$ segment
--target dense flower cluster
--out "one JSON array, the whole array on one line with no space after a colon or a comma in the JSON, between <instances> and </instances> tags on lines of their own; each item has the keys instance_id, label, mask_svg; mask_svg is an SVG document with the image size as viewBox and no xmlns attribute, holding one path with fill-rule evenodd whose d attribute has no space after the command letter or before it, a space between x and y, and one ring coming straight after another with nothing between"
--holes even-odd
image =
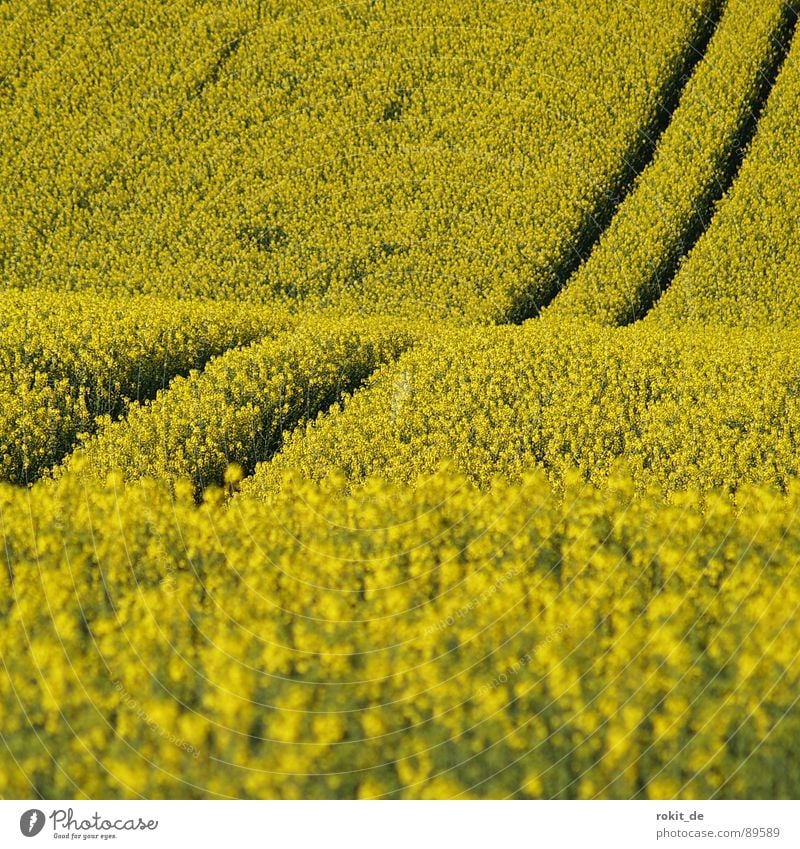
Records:
<instances>
[{"instance_id":1,"label":"dense flower cluster","mask_svg":"<svg viewBox=\"0 0 800 849\"><path fill-rule=\"evenodd\" d=\"M787 36L794 24L795 14L785 0L769 0L755 5L747 0L731 0L700 64L684 89L679 106L660 140L652 163L638 177L632 190L589 257L550 308L555 315L590 318L603 324L620 325L640 318L661 293L692 238L706 226L715 200L719 198L740 152L744 130L754 122L757 105L768 90L768 84L785 53ZM715 268L710 277L727 285L727 274ZM725 234L721 253L728 255L731 234ZM790 61L800 61L800 46Z\"/></svg>"},{"instance_id":2,"label":"dense flower cluster","mask_svg":"<svg viewBox=\"0 0 800 849\"><path fill-rule=\"evenodd\" d=\"M97 416L118 417L129 402L150 399L176 376L202 366L211 356L282 330L297 320L278 307L207 301L175 301L154 297L103 297L95 295L13 290L0 293L0 479L17 483L33 481L70 451L81 433L94 431Z\"/></svg>"},{"instance_id":3,"label":"dense flower cluster","mask_svg":"<svg viewBox=\"0 0 800 849\"><path fill-rule=\"evenodd\" d=\"M0 571L0 698L4 745L0 749L0 796L122 796L369 797L789 797L800 794L798 695L800 492L745 487L736 500L706 495L703 511L691 491L671 504L654 494L635 499L632 480L617 476L600 492L573 480L554 498L542 476L480 492L450 470L406 488L374 482L346 497L308 482L293 484L272 506L241 498L222 511L213 502L195 507L189 486L179 486L176 499L154 481L89 487L72 477L32 490L0 489L6 563Z\"/></svg>"},{"instance_id":4,"label":"dense flower cluster","mask_svg":"<svg viewBox=\"0 0 800 849\"><path fill-rule=\"evenodd\" d=\"M47 374L21 364L9 370L5 368L0 369L0 480L21 483L30 482L67 452L75 442L80 431L90 426L91 416L80 393L75 393L67 379L51 380Z\"/></svg>"},{"instance_id":5,"label":"dense flower cluster","mask_svg":"<svg viewBox=\"0 0 800 849\"><path fill-rule=\"evenodd\" d=\"M6 4L8 39L0 48L0 181L5 188L0 223L0 269L6 285L242 298L250 300L315 298L352 310L465 314L493 319L529 312L555 292L563 265L592 240L647 151L669 100L708 32L721 0L554 0L532 3L397 0L338 4L177 0L166 6L147 1L80 0L66 4Z\"/></svg>"},{"instance_id":6,"label":"dense flower cluster","mask_svg":"<svg viewBox=\"0 0 800 849\"><path fill-rule=\"evenodd\" d=\"M656 324L613 329L563 321L559 323L528 322L522 327L443 331L431 344L422 344L376 374L367 386L325 417L288 436L284 449L273 463L263 465L243 487L251 495L265 496L279 487L282 470L291 469L317 481L338 468L350 482L376 474L407 482L448 460L484 487L498 475L514 478L539 465L557 485L572 468L599 479L624 457L642 488L654 482L669 491L683 488L736 487L745 482L767 482L782 486L800 471L800 339L796 331L738 331L699 325L660 329Z\"/></svg>"},{"instance_id":7,"label":"dense flower cluster","mask_svg":"<svg viewBox=\"0 0 800 849\"><path fill-rule=\"evenodd\" d=\"M249 475L258 461L269 458L280 445L285 433L302 419L312 418L357 386L381 364L394 359L425 334L424 324L402 320L370 319L346 322L328 319L307 319L297 329L214 358L204 369L173 380L168 389L160 392L152 403L130 405L126 417L115 422L106 417L97 436L71 455L68 466L101 481L111 471L120 471L126 480L149 475L165 479L190 478L199 492L210 483L222 483L226 467L235 462Z\"/></svg>"}]
</instances>

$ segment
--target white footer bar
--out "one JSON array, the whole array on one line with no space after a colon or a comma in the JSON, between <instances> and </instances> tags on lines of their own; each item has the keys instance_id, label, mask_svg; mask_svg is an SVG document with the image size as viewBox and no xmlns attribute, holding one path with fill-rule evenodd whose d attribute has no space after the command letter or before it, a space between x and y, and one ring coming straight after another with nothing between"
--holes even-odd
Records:
<instances>
[{"instance_id":1,"label":"white footer bar","mask_svg":"<svg viewBox=\"0 0 800 849\"><path fill-rule=\"evenodd\" d=\"M703 846L783 849L800 847L800 802L782 801L651 802L647 801L442 802L208 801L0 801L0 847L82 844L182 849L192 846L255 847L350 849L426 849L432 847L467 849L532 849L556 847L608 847L612 849Z\"/></svg>"}]
</instances>

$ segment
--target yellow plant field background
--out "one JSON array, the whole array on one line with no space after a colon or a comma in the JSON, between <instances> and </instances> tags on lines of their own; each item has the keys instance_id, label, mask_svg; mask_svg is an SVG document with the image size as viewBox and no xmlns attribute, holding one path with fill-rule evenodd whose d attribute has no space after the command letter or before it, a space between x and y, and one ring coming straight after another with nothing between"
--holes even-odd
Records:
<instances>
[{"instance_id":1,"label":"yellow plant field background","mask_svg":"<svg viewBox=\"0 0 800 849\"><path fill-rule=\"evenodd\" d=\"M797 144L800 68L796 5L788 0L430 0L370 0L315 5L291 0L3 1L0 16L0 798L797 798L800 789L800 150Z\"/></svg>"}]
</instances>

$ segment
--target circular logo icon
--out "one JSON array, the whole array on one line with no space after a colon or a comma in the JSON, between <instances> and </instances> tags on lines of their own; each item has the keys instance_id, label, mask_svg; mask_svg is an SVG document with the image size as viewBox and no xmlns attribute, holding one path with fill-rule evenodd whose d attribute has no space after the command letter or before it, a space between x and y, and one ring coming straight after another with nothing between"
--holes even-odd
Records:
<instances>
[{"instance_id":1,"label":"circular logo icon","mask_svg":"<svg viewBox=\"0 0 800 849\"><path fill-rule=\"evenodd\" d=\"M31 809L22 814L20 821L20 829L23 835L30 837L38 835L44 826L45 822L45 815L41 810L35 809Z\"/></svg>"}]
</instances>

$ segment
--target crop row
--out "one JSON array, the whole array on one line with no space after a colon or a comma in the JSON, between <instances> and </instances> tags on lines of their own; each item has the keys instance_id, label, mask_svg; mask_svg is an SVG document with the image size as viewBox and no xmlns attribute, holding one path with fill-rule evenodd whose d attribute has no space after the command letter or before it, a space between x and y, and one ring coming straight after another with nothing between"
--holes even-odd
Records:
<instances>
[{"instance_id":1,"label":"crop row","mask_svg":"<svg viewBox=\"0 0 800 849\"><path fill-rule=\"evenodd\" d=\"M115 418L123 414L129 402L150 399L174 377L201 366L212 356L288 328L292 319L279 308L206 301L176 301L153 297L102 297L89 294L62 294L31 290L22 292L11 290L0 293L0 479L21 483L33 480L65 456L81 433L94 430L99 415Z\"/></svg>"},{"instance_id":2,"label":"crop row","mask_svg":"<svg viewBox=\"0 0 800 849\"><path fill-rule=\"evenodd\" d=\"M316 481L339 469L351 483L377 473L405 483L449 460L478 484L488 486L496 475L514 479L535 467L543 468L557 485L572 468L599 480L622 460L642 488L736 487L751 480L783 486L797 473L800 442L800 350L796 331L775 329L769 333L690 325L660 329L656 323L615 329L562 321L559 325L530 322L521 328L443 332L431 344L421 345L378 373L340 408L290 435L274 462L262 465L243 487L251 495L265 496L279 488L283 471L293 470Z\"/></svg>"},{"instance_id":3,"label":"crop row","mask_svg":"<svg viewBox=\"0 0 800 849\"><path fill-rule=\"evenodd\" d=\"M800 194L800 150L795 142L798 111L800 107L800 44L795 43L774 86L751 147L732 188L720 204L710 225L677 273L672 284L651 315L655 324L677 323L694 320L738 325L767 327L796 325L800 319L800 289L797 284L800 261L800 220L795 212Z\"/></svg>"},{"instance_id":4,"label":"crop row","mask_svg":"<svg viewBox=\"0 0 800 849\"><path fill-rule=\"evenodd\" d=\"M606 325L630 323L643 315L668 284L679 261L708 222L715 202L722 195L744 146L746 131L754 126L757 113L783 56L796 17L786 0L770 0L755 7L746 0L730 0L703 59L686 86L672 120L662 136L651 164L643 171L587 261L570 280L548 312L558 316L585 317ZM730 247L727 237L720 248L724 255ZM794 56L800 57L800 46Z\"/></svg>"},{"instance_id":5,"label":"crop row","mask_svg":"<svg viewBox=\"0 0 800 849\"><path fill-rule=\"evenodd\" d=\"M258 461L269 458L281 444L285 432L304 419L313 418L363 382L376 368L394 359L424 335L423 325L400 320L370 319L361 320L309 319L294 330L214 358L205 368L177 378L150 403L130 404L126 416L118 421L104 420L97 434L72 454L64 468L81 471L88 478L102 481L113 471L129 481L149 475L171 481L190 478L198 495L208 484L221 484L227 466L238 463L241 473L250 474Z\"/></svg>"}]
</instances>

